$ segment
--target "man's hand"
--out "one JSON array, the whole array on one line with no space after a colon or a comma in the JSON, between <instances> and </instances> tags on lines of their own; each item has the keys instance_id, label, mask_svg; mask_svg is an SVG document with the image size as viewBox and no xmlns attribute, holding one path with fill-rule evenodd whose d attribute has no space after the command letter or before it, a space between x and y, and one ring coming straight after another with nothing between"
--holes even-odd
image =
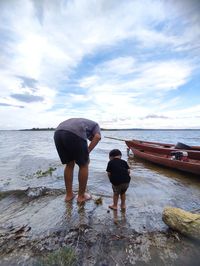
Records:
<instances>
[{"instance_id":1,"label":"man's hand","mask_svg":"<svg viewBox=\"0 0 200 266\"><path fill-rule=\"evenodd\" d=\"M98 134L95 134L90 143L88 147L89 154L91 152L101 139L101 138L100 134L96 133Z\"/></svg>"}]
</instances>

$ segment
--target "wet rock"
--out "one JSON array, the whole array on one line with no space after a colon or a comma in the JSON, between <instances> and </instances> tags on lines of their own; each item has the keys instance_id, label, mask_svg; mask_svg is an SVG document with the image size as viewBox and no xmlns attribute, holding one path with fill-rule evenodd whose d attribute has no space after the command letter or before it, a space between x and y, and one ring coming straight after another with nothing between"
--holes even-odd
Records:
<instances>
[{"instance_id":1,"label":"wet rock","mask_svg":"<svg viewBox=\"0 0 200 266\"><path fill-rule=\"evenodd\" d=\"M78 234L77 231L73 231L69 232L64 238L64 241L68 241L70 239L77 237Z\"/></svg>"},{"instance_id":2,"label":"wet rock","mask_svg":"<svg viewBox=\"0 0 200 266\"><path fill-rule=\"evenodd\" d=\"M27 196L31 198L36 198L46 194L47 190L47 189L46 187L42 187L30 188L30 187L25 191Z\"/></svg>"},{"instance_id":3,"label":"wet rock","mask_svg":"<svg viewBox=\"0 0 200 266\"><path fill-rule=\"evenodd\" d=\"M165 223L171 228L187 236L195 238L199 240L200 240L200 214L194 214L190 212L185 211L179 208L167 207L166 207L163 212L162 218Z\"/></svg>"},{"instance_id":4,"label":"wet rock","mask_svg":"<svg viewBox=\"0 0 200 266\"><path fill-rule=\"evenodd\" d=\"M96 232L93 230L87 230L84 235L87 240L87 242L90 246L91 245L97 242L98 240L98 236L97 232Z\"/></svg>"},{"instance_id":5,"label":"wet rock","mask_svg":"<svg viewBox=\"0 0 200 266\"><path fill-rule=\"evenodd\" d=\"M18 208L14 208L14 217L18 218L11 220L9 224L4 219L1 225L0 232L0 260L7 260L7 264L2 265L31 265L31 259L26 259L26 263L24 263L24 254L34 259L35 257L53 253L63 247L74 249L79 265L110 265L108 266L120 265L184 265L185 257L188 257L188 266L191 258L200 259L199 250L194 243L189 242L189 240L182 237L177 233L167 230L165 224L162 233L155 230L151 233L149 231L149 226L146 220L149 219L144 209L144 215L139 213L135 212L135 218L131 220L134 211L140 208L130 209L125 213L118 212L116 218L113 212L107 213L107 208L110 198L104 200L102 205L98 206L92 201L86 203L84 207L80 210L75 200L69 206L64 202L63 191L54 189L45 192L42 197L30 199L26 202L21 204ZM138 231L135 225L138 220L137 215L141 220L141 227L146 225L146 230ZM8 212L7 217L13 217L13 213ZM156 215L152 223L157 220ZM117 218L117 225L114 223Z\"/></svg>"}]
</instances>

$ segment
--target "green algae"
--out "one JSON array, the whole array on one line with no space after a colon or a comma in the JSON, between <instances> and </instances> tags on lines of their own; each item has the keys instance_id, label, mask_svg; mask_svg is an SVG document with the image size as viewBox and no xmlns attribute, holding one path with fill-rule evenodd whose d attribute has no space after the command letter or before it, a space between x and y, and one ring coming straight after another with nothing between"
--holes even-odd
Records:
<instances>
[{"instance_id":1,"label":"green algae","mask_svg":"<svg viewBox=\"0 0 200 266\"><path fill-rule=\"evenodd\" d=\"M39 170L35 173L37 175L37 179L38 178L50 175L51 176L54 170L55 172L56 168L54 167L48 167L50 168L45 171Z\"/></svg>"},{"instance_id":2,"label":"green algae","mask_svg":"<svg viewBox=\"0 0 200 266\"><path fill-rule=\"evenodd\" d=\"M76 265L77 261L75 250L70 247L63 247L53 252L45 254L44 256L40 257L34 265L35 266L71 266Z\"/></svg>"}]
</instances>

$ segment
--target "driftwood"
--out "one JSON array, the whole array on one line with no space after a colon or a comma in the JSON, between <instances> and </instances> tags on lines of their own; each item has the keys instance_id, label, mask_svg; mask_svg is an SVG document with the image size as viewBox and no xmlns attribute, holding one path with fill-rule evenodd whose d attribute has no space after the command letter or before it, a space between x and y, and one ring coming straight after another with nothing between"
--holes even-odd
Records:
<instances>
[{"instance_id":1,"label":"driftwood","mask_svg":"<svg viewBox=\"0 0 200 266\"><path fill-rule=\"evenodd\" d=\"M165 223L171 228L187 236L200 240L200 214L196 214L177 208L170 207L166 207L163 212L162 218Z\"/></svg>"}]
</instances>

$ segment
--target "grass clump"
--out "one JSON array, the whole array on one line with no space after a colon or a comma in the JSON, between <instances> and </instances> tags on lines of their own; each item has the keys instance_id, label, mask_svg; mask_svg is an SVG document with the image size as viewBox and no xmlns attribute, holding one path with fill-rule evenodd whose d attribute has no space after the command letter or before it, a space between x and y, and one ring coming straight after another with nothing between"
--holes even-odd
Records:
<instances>
[{"instance_id":1,"label":"grass clump","mask_svg":"<svg viewBox=\"0 0 200 266\"><path fill-rule=\"evenodd\" d=\"M73 266L77 265L77 257L75 252L72 248L66 247L65 247L57 250L48 254L47 254L39 259L35 265L36 266Z\"/></svg>"},{"instance_id":2,"label":"grass clump","mask_svg":"<svg viewBox=\"0 0 200 266\"><path fill-rule=\"evenodd\" d=\"M45 171L39 170L36 172L36 174L38 178L41 177L49 175L52 175L52 172L56 170L56 168L50 167L49 168L49 169Z\"/></svg>"}]
</instances>

